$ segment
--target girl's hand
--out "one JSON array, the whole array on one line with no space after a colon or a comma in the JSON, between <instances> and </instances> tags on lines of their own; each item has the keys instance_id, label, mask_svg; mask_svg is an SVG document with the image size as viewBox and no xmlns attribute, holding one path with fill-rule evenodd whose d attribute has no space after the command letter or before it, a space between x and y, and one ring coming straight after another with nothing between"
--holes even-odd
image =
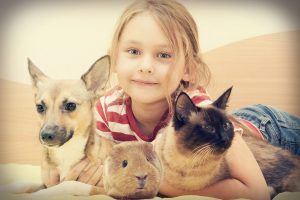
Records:
<instances>
[{"instance_id":1,"label":"girl's hand","mask_svg":"<svg viewBox=\"0 0 300 200\"><path fill-rule=\"evenodd\" d=\"M270 199L270 196L267 184L260 168L253 154L246 143L242 138L240 134L235 134L235 136L232 145L227 154L226 157L227 162L231 176L245 187L248 194L247 198L256 199Z\"/></svg>"},{"instance_id":2,"label":"girl's hand","mask_svg":"<svg viewBox=\"0 0 300 200\"><path fill-rule=\"evenodd\" d=\"M74 180L92 185L96 186L103 187L102 178L103 166L101 163L97 162L92 162L87 158L78 163L71 169L67 175L62 181L67 181Z\"/></svg>"}]
</instances>

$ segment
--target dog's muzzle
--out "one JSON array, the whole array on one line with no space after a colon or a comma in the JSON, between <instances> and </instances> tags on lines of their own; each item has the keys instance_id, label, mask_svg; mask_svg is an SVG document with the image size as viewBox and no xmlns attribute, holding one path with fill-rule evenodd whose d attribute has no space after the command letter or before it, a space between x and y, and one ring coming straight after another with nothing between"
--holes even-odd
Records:
<instances>
[{"instance_id":1,"label":"dog's muzzle","mask_svg":"<svg viewBox=\"0 0 300 200\"><path fill-rule=\"evenodd\" d=\"M61 146L66 143L66 142L72 138L74 131L72 130L68 132L66 128L57 126L47 126L42 129L40 133L40 142L44 145L51 147L56 146Z\"/></svg>"}]
</instances>

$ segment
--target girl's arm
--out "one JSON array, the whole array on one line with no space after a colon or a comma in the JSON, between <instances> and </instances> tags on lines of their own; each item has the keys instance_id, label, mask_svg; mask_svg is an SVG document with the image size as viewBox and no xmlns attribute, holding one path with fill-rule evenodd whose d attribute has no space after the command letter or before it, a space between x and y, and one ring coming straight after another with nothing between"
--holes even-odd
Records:
<instances>
[{"instance_id":1,"label":"girl's arm","mask_svg":"<svg viewBox=\"0 0 300 200\"><path fill-rule=\"evenodd\" d=\"M85 183L92 185L99 186L99 187L103 186L102 179L103 165L102 165L98 163L91 162L86 158L77 163L73 168L71 168L66 177L61 180L60 181L58 170L54 168L47 168L49 169L43 171L42 175L44 184L48 187L51 186L56 185L63 181L77 181Z\"/></svg>"},{"instance_id":2,"label":"girl's arm","mask_svg":"<svg viewBox=\"0 0 300 200\"><path fill-rule=\"evenodd\" d=\"M102 186L102 179L103 165L99 164L101 163L95 163L88 160L90 159L86 158L78 163L71 169L67 175L62 181L67 181L76 180L80 182L86 183L92 185L98 186Z\"/></svg>"},{"instance_id":3,"label":"girl's arm","mask_svg":"<svg viewBox=\"0 0 300 200\"><path fill-rule=\"evenodd\" d=\"M227 154L226 158L228 163L229 169L232 179L226 179L218 182L199 191L185 191L176 189L166 183L162 183L160 189L160 193L171 197L185 195L194 195L209 196L218 198L223 199L244 198L255 199L270 199L270 197L267 185L262 173L252 153L248 147L239 134L236 134L234 140L230 149Z\"/></svg>"}]
</instances>

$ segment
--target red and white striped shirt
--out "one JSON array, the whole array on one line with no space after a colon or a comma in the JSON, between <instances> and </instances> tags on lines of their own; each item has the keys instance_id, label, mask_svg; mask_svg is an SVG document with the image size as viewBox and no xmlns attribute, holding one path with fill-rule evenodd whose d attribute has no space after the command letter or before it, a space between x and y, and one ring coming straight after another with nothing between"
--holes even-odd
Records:
<instances>
[{"instance_id":1,"label":"red and white striped shirt","mask_svg":"<svg viewBox=\"0 0 300 200\"><path fill-rule=\"evenodd\" d=\"M141 140L145 141L150 142L154 140L159 130L167 125L170 119L170 116L168 110L164 113L161 119L154 129L152 134L148 136L141 131L137 125L136 121L133 114L132 110L130 97L128 97L120 86L116 86L99 99L96 103L95 110L96 108L96 133L104 137L108 138L117 142L126 141ZM211 100L205 89L200 87L195 90L186 92L195 104L199 106L204 105L210 104Z\"/></svg>"}]
</instances>

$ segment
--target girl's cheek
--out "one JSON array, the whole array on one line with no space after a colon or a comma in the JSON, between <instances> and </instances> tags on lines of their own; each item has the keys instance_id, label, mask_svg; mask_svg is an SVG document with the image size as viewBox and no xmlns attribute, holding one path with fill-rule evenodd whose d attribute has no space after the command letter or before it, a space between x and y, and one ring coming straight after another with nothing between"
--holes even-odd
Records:
<instances>
[{"instance_id":1,"label":"girl's cheek","mask_svg":"<svg viewBox=\"0 0 300 200\"><path fill-rule=\"evenodd\" d=\"M171 75L173 70L172 69L172 65L170 63L164 62L160 62L160 67L159 67L161 71L162 74L165 74L165 76Z\"/></svg>"}]
</instances>

